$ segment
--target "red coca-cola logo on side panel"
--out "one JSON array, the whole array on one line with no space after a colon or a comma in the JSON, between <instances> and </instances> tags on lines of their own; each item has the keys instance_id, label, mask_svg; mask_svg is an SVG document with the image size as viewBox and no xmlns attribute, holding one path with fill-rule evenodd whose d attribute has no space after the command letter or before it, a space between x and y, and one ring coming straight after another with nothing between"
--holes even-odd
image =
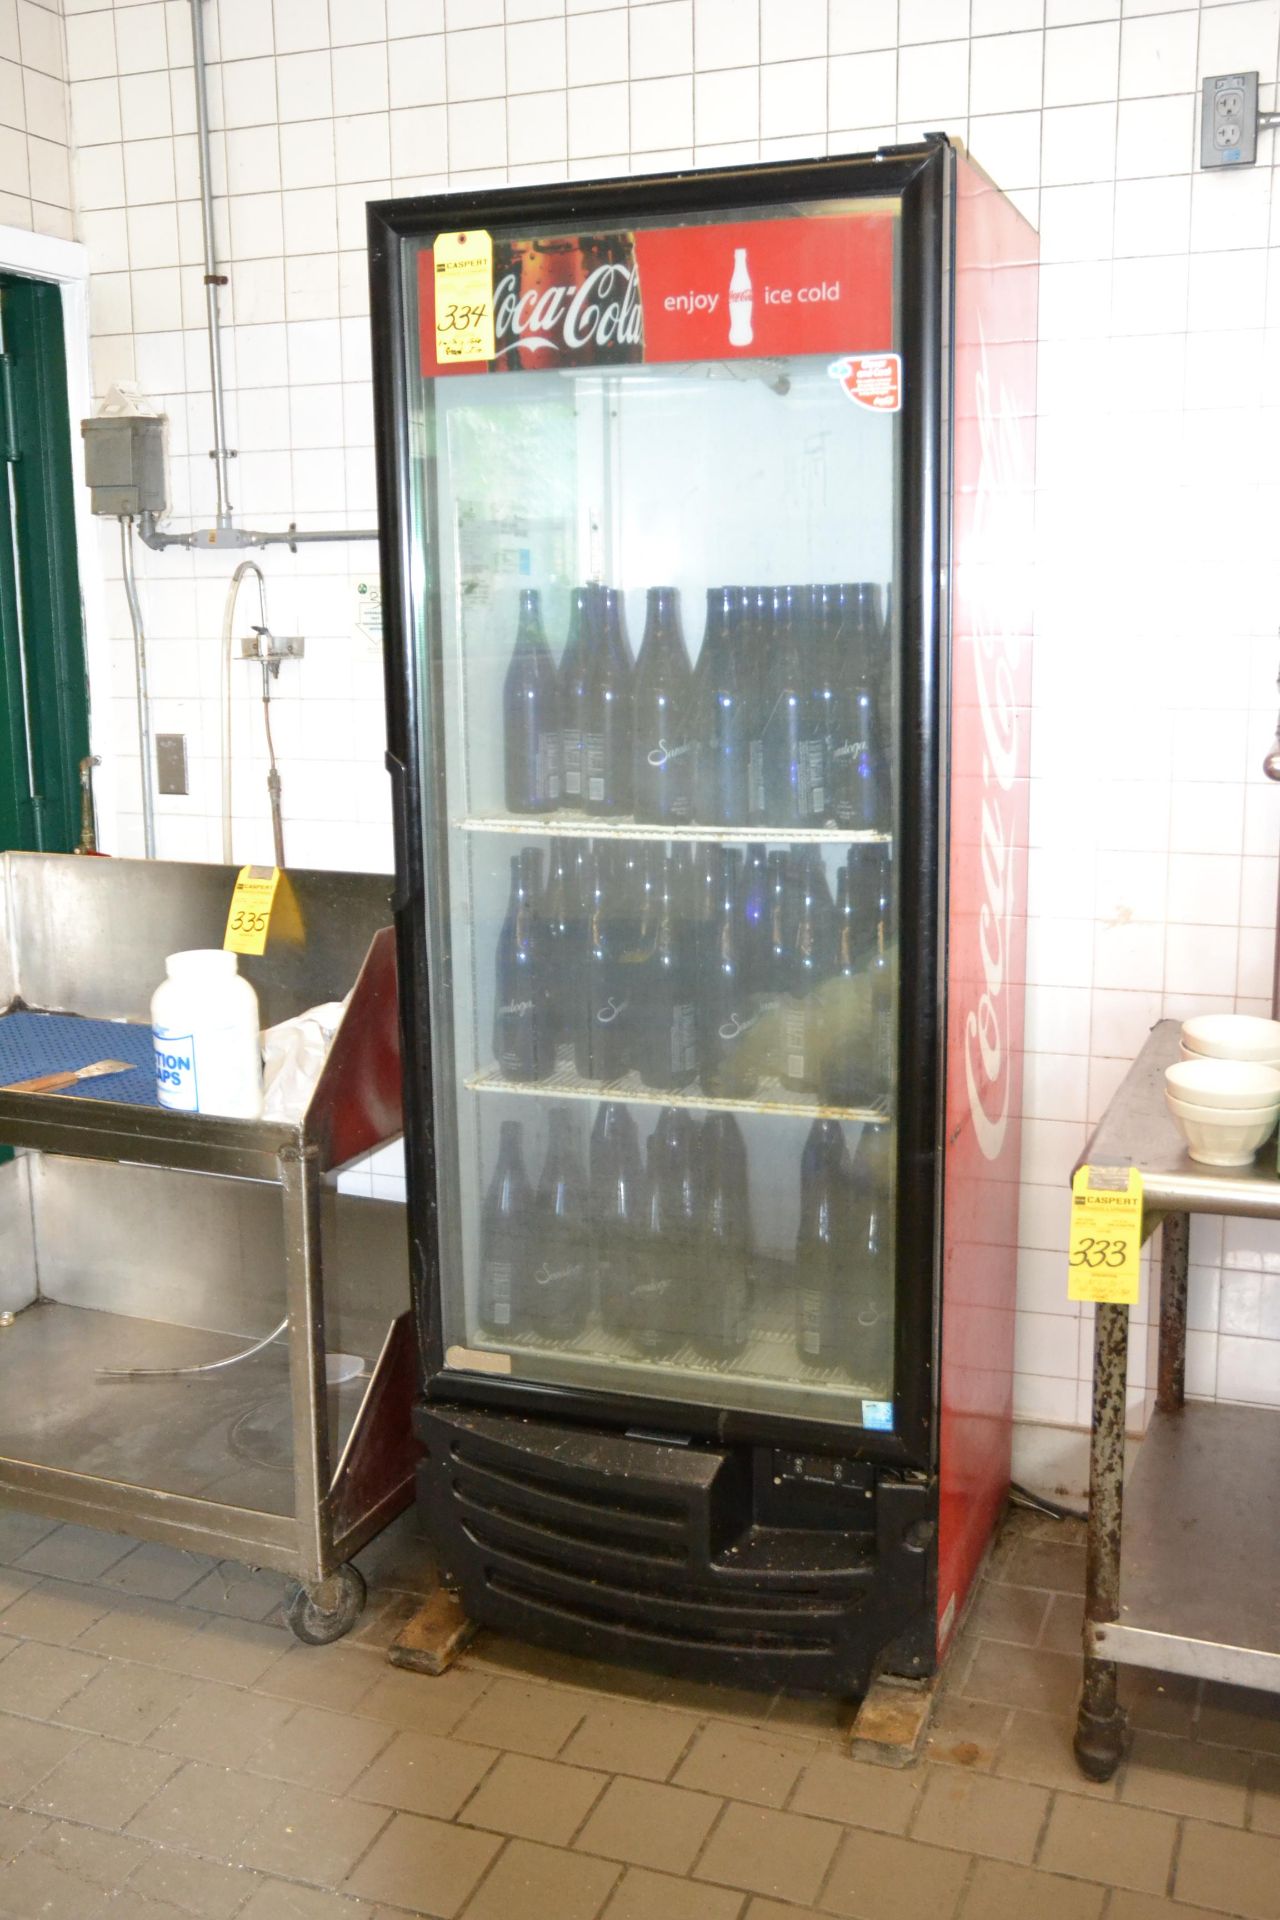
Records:
<instances>
[{"instance_id":1,"label":"red coca-cola logo on side panel","mask_svg":"<svg viewBox=\"0 0 1280 1920\"><path fill-rule=\"evenodd\" d=\"M790 355L835 351L868 356L886 354L892 347L892 277L894 215L879 212L594 234L497 239L493 251L494 361L465 366L440 364L435 357L435 292L430 249L419 255L421 352L423 375Z\"/></svg>"}]
</instances>

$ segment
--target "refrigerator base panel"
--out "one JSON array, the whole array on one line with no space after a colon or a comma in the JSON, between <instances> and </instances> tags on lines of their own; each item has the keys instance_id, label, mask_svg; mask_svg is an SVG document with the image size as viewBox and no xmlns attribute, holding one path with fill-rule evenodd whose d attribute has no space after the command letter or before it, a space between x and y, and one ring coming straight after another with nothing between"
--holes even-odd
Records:
<instances>
[{"instance_id":1,"label":"refrigerator base panel","mask_svg":"<svg viewBox=\"0 0 1280 1920\"><path fill-rule=\"evenodd\" d=\"M797 1454L763 1446L717 1448L426 1403L415 1409L415 1429L427 1452L418 1472L418 1496L425 1527L467 1614L477 1623L565 1651L733 1686L857 1697L879 1670L924 1677L934 1666L933 1581L936 1501L933 1487L836 1454Z\"/></svg>"}]
</instances>

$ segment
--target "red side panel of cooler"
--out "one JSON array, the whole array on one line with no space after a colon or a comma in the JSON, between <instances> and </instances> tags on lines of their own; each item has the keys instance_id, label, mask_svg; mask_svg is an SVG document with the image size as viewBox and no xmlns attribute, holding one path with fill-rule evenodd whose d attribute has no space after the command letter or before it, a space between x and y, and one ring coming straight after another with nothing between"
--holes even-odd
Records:
<instances>
[{"instance_id":1,"label":"red side panel of cooler","mask_svg":"<svg viewBox=\"0 0 1280 1920\"><path fill-rule=\"evenodd\" d=\"M953 1633L1008 1488L1010 1474L1025 982L1038 258L1038 235L979 168L962 155L958 159L955 274L954 481L952 546L951 767L945 1196L942 1288L938 1641L941 1655Z\"/></svg>"}]
</instances>

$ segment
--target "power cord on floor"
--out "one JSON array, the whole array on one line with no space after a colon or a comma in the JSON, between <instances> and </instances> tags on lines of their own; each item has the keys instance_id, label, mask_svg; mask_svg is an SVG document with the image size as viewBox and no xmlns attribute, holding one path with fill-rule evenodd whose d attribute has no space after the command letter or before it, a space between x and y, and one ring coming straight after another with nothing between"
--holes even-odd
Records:
<instances>
[{"instance_id":1,"label":"power cord on floor","mask_svg":"<svg viewBox=\"0 0 1280 1920\"><path fill-rule=\"evenodd\" d=\"M1010 1505L1038 1513L1059 1521L1070 1519L1087 1519L1087 1510L1063 1504L1035 1492L1017 1483L1013 1483L1010 1488Z\"/></svg>"}]
</instances>

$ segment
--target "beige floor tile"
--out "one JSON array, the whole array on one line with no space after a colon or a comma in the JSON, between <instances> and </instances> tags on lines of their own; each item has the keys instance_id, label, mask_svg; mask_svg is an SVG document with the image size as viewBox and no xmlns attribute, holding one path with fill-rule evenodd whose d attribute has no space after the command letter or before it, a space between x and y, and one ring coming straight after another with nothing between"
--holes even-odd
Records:
<instances>
[{"instance_id":1,"label":"beige floor tile","mask_svg":"<svg viewBox=\"0 0 1280 1920\"><path fill-rule=\"evenodd\" d=\"M1201 1685L1199 1681L1142 1669L1121 1667L1119 1674L1119 1698L1127 1713L1131 1727L1169 1734L1193 1735L1198 1714Z\"/></svg>"},{"instance_id":2,"label":"beige floor tile","mask_svg":"<svg viewBox=\"0 0 1280 1920\"><path fill-rule=\"evenodd\" d=\"M136 1543L129 1537L72 1524L62 1524L33 1544L20 1556L17 1563L23 1570L72 1582L90 1582L100 1579L104 1572L134 1550Z\"/></svg>"},{"instance_id":3,"label":"beige floor tile","mask_svg":"<svg viewBox=\"0 0 1280 1920\"><path fill-rule=\"evenodd\" d=\"M721 1807L721 1801L706 1795L636 1779L618 1778L611 1783L590 1816L575 1844L583 1850L669 1874L688 1873Z\"/></svg>"},{"instance_id":4,"label":"beige floor tile","mask_svg":"<svg viewBox=\"0 0 1280 1920\"><path fill-rule=\"evenodd\" d=\"M813 1909L801 1908L769 1899L756 1897L750 1900L745 1910L743 1920L811 1920Z\"/></svg>"},{"instance_id":5,"label":"beige floor tile","mask_svg":"<svg viewBox=\"0 0 1280 1920\"><path fill-rule=\"evenodd\" d=\"M26 1795L25 1804L35 1812L115 1831L123 1827L182 1765L176 1757L92 1735Z\"/></svg>"},{"instance_id":6,"label":"beige floor tile","mask_svg":"<svg viewBox=\"0 0 1280 1920\"><path fill-rule=\"evenodd\" d=\"M59 1523L41 1515L30 1514L14 1509L0 1511L0 1565L9 1565L16 1561L40 1540L46 1537L56 1529Z\"/></svg>"},{"instance_id":7,"label":"beige floor tile","mask_svg":"<svg viewBox=\"0 0 1280 1920\"><path fill-rule=\"evenodd\" d=\"M101 1578L104 1585L119 1591L159 1599L176 1600L191 1590L209 1571L214 1563L206 1555L186 1551L159 1543L150 1542L138 1545L104 1572Z\"/></svg>"},{"instance_id":8,"label":"beige floor tile","mask_svg":"<svg viewBox=\"0 0 1280 1920\"><path fill-rule=\"evenodd\" d=\"M131 1836L110 1833L62 1820L50 1820L27 1850L50 1860L61 1869L79 1876L95 1887L114 1888L125 1884L136 1870L150 1857L150 1850L145 1843Z\"/></svg>"},{"instance_id":9,"label":"beige floor tile","mask_svg":"<svg viewBox=\"0 0 1280 1920\"><path fill-rule=\"evenodd\" d=\"M1280 1920L1280 1836L1239 1831L1189 1820L1184 1827L1175 1883L1176 1899L1256 1920Z\"/></svg>"},{"instance_id":10,"label":"beige floor tile","mask_svg":"<svg viewBox=\"0 0 1280 1920\"><path fill-rule=\"evenodd\" d=\"M1255 1762L1255 1769L1248 1824L1252 1829L1270 1834L1280 1834L1280 1762L1269 1759L1260 1759Z\"/></svg>"},{"instance_id":11,"label":"beige floor tile","mask_svg":"<svg viewBox=\"0 0 1280 1920\"><path fill-rule=\"evenodd\" d=\"M385 1660L372 1650L338 1644L325 1647L307 1647L294 1642L290 1634L290 1646L253 1683L255 1690L309 1705L340 1712L352 1712L387 1671Z\"/></svg>"},{"instance_id":12,"label":"beige floor tile","mask_svg":"<svg viewBox=\"0 0 1280 1920\"><path fill-rule=\"evenodd\" d=\"M960 1688L966 1696L1006 1706L1064 1715L1074 1711L1080 1688L1080 1659L1046 1649L1018 1647L999 1642L980 1640Z\"/></svg>"},{"instance_id":13,"label":"beige floor tile","mask_svg":"<svg viewBox=\"0 0 1280 1920\"><path fill-rule=\"evenodd\" d=\"M511 1841L466 1907L466 1920L517 1920L517 1916L546 1916L548 1920L594 1920L620 1875L617 1864L518 1839Z\"/></svg>"},{"instance_id":14,"label":"beige floor tile","mask_svg":"<svg viewBox=\"0 0 1280 1920\"><path fill-rule=\"evenodd\" d=\"M359 1714L416 1731L443 1735L451 1732L491 1685L491 1676L457 1666L436 1678L384 1667L369 1692L361 1698Z\"/></svg>"},{"instance_id":15,"label":"beige floor tile","mask_svg":"<svg viewBox=\"0 0 1280 1920\"><path fill-rule=\"evenodd\" d=\"M262 1817L283 1789L277 1784L223 1768L191 1763L183 1766L129 1824L128 1832L167 1847L176 1847L226 1860L235 1856L245 1835Z\"/></svg>"},{"instance_id":16,"label":"beige floor tile","mask_svg":"<svg viewBox=\"0 0 1280 1920\"><path fill-rule=\"evenodd\" d=\"M467 1824L557 1846L569 1844L607 1783L607 1775L523 1755L503 1755L458 1816Z\"/></svg>"},{"instance_id":17,"label":"beige floor tile","mask_svg":"<svg viewBox=\"0 0 1280 1920\"><path fill-rule=\"evenodd\" d=\"M953 1920L969 1866L967 1857L952 1851L928 1847L893 1836L859 1832L846 1835L822 1897L823 1911L842 1916L842 1920Z\"/></svg>"},{"instance_id":18,"label":"beige floor tile","mask_svg":"<svg viewBox=\"0 0 1280 1920\"><path fill-rule=\"evenodd\" d=\"M335 1887L345 1879L391 1817L388 1809L360 1804L289 1785L275 1797L272 1806L247 1833L238 1851L239 1864L266 1874L314 1883L322 1887Z\"/></svg>"},{"instance_id":19,"label":"beige floor tile","mask_svg":"<svg viewBox=\"0 0 1280 1920\"><path fill-rule=\"evenodd\" d=\"M1155 1894L1165 1889L1176 1835L1176 1821L1164 1814L1062 1794L1056 1798L1038 1862L1041 1867L1091 1881Z\"/></svg>"},{"instance_id":20,"label":"beige floor tile","mask_svg":"<svg viewBox=\"0 0 1280 1920\"><path fill-rule=\"evenodd\" d=\"M190 1758L228 1767L242 1766L295 1711L291 1703L256 1695L214 1681L196 1681L187 1697L148 1738L149 1745Z\"/></svg>"},{"instance_id":21,"label":"beige floor tile","mask_svg":"<svg viewBox=\"0 0 1280 1920\"><path fill-rule=\"evenodd\" d=\"M0 1865L14 1858L42 1831L47 1823L39 1817L25 1810L0 1807Z\"/></svg>"},{"instance_id":22,"label":"beige floor tile","mask_svg":"<svg viewBox=\"0 0 1280 1920\"><path fill-rule=\"evenodd\" d=\"M1247 1689L1205 1684L1196 1731L1197 1737L1203 1740L1280 1755L1280 1697Z\"/></svg>"},{"instance_id":23,"label":"beige floor tile","mask_svg":"<svg viewBox=\"0 0 1280 1920\"><path fill-rule=\"evenodd\" d=\"M189 1695L193 1683L187 1678L160 1669L123 1661L108 1661L82 1691L75 1694L51 1717L59 1723L133 1742L145 1740Z\"/></svg>"},{"instance_id":24,"label":"beige floor tile","mask_svg":"<svg viewBox=\"0 0 1280 1920\"><path fill-rule=\"evenodd\" d=\"M987 1639L1033 1647L1039 1641L1053 1597L1043 1589L991 1583L982 1591L966 1626L966 1633L978 1639Z\"/></svg>"},{"instance_id":25,"label":"beige floor tile","mask_svg":"<svg viewBox=\"0 0 1280 1920\"><path fill-rule=\"evenodd\" d=\"M499 1757L492 1750L469 1746L444 1737L402 1731L394 1733L390 1743L348 1790L351 1798L449 1820L455 1816Z\"/></svg>"},{"instance_id":26,"label":"beige floor tile","mask_svg":"<svg viewBox=\"0 0 1280 1920\"><path fill-rule=\"evenodd\" d=\"M103 1588L54 1580L40 1581L6 1604L0 1616L0 1631L22 1638L66 1646L77 1640L84 1646L83 1634L110 1608L111 1596Z\"/></svg>"},{"instance_id":27,"label":"beige floor tile","mask_svg":"<svg viewBox=\"0 0 1280 1920\"><path fill-rule=\"evenodd\" d=\"M229 1685L252 1687L290 1651L299 1646L287 1629L265 1623L216 1616L196 1615L199 1630L176 1647L169 1662L175 1669L195 1677L221 1681Z\"/></svg>"},{"instance_id":28,"label":"beige floor tile","mask_svg":"<svg viewBox=\"0 0 1280 1920\"><path fill-rule=\"evenodd\" d=\"M482 1630L464 1656L469 1667L515 1679L551 1683L607 1699L644 1699L653 1696L660 1684L659 1677L643 1669L586 1658Z\"/></svg>"},{"instance_id":29,"label":"beige floor tile","mask_svg":"<svg viewBox=\"0 0 1280 1920\"><path fill-rule=\"evenodd\" d=\"M78 1636L77 1646L102 1655L165 1667L174 1665L187 1641L204 1625L206 1616L171 1602L139 1596L112 1596L104 1591L102 1597L111 1609L85 1626Z\"/></svg>"},{"instance_id":30,"label":"beige floor tile","mask_svg":"<svg viewBox=\"0 0 1280 1920\"><path fill-rule=\"evenodd\" d=\"M236 1920L375 1920L374 1909L367 1903L332 1892L326 1892L281 1881L269 1881L256 1891Z\"/></svg>"},{"instance_id":31,"label":"beige floor tile","mask_svg":"<svg viewBox=\"0 0 1280 1920\"><path fill-rule=\"evenodd\" d=\"M187 1604L215 1613L253 1621L263 1621L280 1612L283 1599L284 1583L281 1575L265 1571L256 1571L232 1561L224 1561L216 1564L185 1596Z\"/></svg>"},{"instance_id":32,"label":"beige floor tile","mask_svg":"<svg viewBox=\"0 0 1280 1920\"><path fill-rule=\"evenodd\" d=\"M1025 1537L1019 1539L1008 1561L999 1574L999 1581L1006 1584L1047 1589L1068 1594L1084 1594L1084 1542L1064 1542Z\"/></svg>"},{"instance_id":33,"label":"beige floor tile","mask_svg":"<svg viewBox=\"0 0 1280 1920\"><path fill-rule=\"evenodd\" d=\"M842 1835L836 1824L794 1814L730 1803L714 1828L695 1870L695 1877L755 1893L802 1902L815 1899Z\"/></svg>"},{"instance_id":34,"label":"beige floor tile","mask_svg":"<svg viewBox=\"0 0 1280 1920\"><path fill-rule=\"evenodd\" d=\"M1113 1893L1107 1912L1107 1920L1222 1920L1222 1911L1184 1905L1180 1900L1172 1901L1164 1897L1118 1890Z\"/></svg>"},{"instance_id":35,"label":"beige floor tile","mask_svg":"<svg viewBox=\"0 0 1280 1920\"><path fill-rule=\"evenodd\" d=\"M691 1717L643 1703L611 1701L590 1708L560 1757L568 1763L662 1781L668 1778L697 1731L697 1722Z\"/></svg>"},{"instance_id":36,"label":"beige floor tile","mask_svg":"<svg viewBox=\"0 0 1280 1920\"><path fill-rule=\"evenodd\" d=\"M920 1767L898 1770L851 1758L845 1751L819 1753L807 1763L789 1803L789 1810L858 1827L893 1833L903 1833L918 1803L925 1775Z\"/></svg>"},{"instance_id":37,"label":"beige floor tile","mask_svg":"<svg viewBox=\"0 0 1280 1920\"><path fill-rule=\"evenodd\" d=\"M587 1696L546 1685L528 1684L497 1678L453 1730L456 1738L490 1747L520 1752L543 1758L555 1758L578 1727L588 1707Z\"/></svg>"},{"instance_id":38,"label":"beige floor tile","mask_svg":"<svg viewBox=\"0 0 1280 1920\"><path fill-rule=\"evenodd\" d=\"M247 1771L260 1772L326 1793L345 1793L395 1736L383 1723L306 1706L294 1710L289 1702L280 1703L293 1717L270 1730L245 1763Z\"/></svg>"},{"instance_id":39,"label":"beige floor tile","mask_svg":"<svg viewBox=\"0 0 1280 1920\"><path fill-rule=\"evenodd\" d=\"M919 1841L1025 1865L1032 1862L1049 1803L1049 1793L1041 1787L953 1767L931 1768L911 1835Z\"/></svg>"},{"instance_id":40,"label":"beige floor tile","mask_svg":"<svg viewBox=\"0 0 1280 1920\"><path fill-rule=\"evenodd\" d=\"M1081 1596L1055 1594L1050 1597L1050 1604L1039 1644L1055 1650L1079 1656L1082 1652L1083 1602Z\"/></svg>"},{"instance_id":41,"label":"beige floor tile","mask_svg":"<svg viewBox=\"0 0 1280 1920\"><path fill-rule=\"evenodd\" d=\"M931 1719L927 1743L927 1755L930 1760L959 1766L976 1771L990 1771L994 1768L998 1749L1008 1727L1011 1709L989 1703L970 1700L959 1694L949 1692L944 1694Z\"/></svg>"},{"instance_id":42,"label":"beige floor tile","mask_svg":"<svg viewBox=\"0 0 1280 1920\"><path fill-rule=\"evenodd\" d=\"M743 1897L740 1892L714 1888L633 1866L627 1868L605 1910L604 1920L737 1920L743 1905Z\"/></svg>"},{"instance_id":43,"label":"beige floor tile","mask_svg":"<svg viewBox=\"0 0 1280 1920\"><path fill-rule=\"evenodd\" d=\"M18 1920L37 1915L43 1920L109 1920L110 1889L103 1889L90 1884L81 1874L68 1871L29 1850L9 1864L0 1867L0 1913Z\"/></svg>"},{"instance_id":44,"label":"beige floor tile","mask_svg":"<svg viewBox=\"0 0 1280 1920\"><path fill-rule=\"evenodd\" d=\"M1253 1757L1244 1751L1137 1730L1120 1776L1120 1801L1225 1824L1244 1826Z\"/></svg>"},{"instance_id":45,"label":"beige floor tile","mask_svg":"<svg viewBox=\"0 0 1280 1920\"><path fill-rule=\"evenodd\" d=\"M233 1920L259 1883L259 1876L241 1868L164 1849L155 1849L130 1877L127 1890L167 1904L195 1920Z\"/></svg>"},{"instance_id":46,"label":"beige floor tile","mask_svg":"<svg viewBox=\"0 0 1280 1920\"><path fill-rule=\"evenodd\" d=\"M672 1779L674 1784L736 1800L781 1809L814 1750L812 1743L726 1723L716 1723L702 1729Z\"/></svg>"},{"instance_id":47,"label":"beige floor tile","mask_svg":"<svg viewBox=\"0 0 1280 1920\"><path fill-rule=\"evenodd\" d=\"M459 1828L411 1814L397 1812L350 1877L345 1890L366 1899L403 1907L439 1920L453 1920L504 1843L497 1836Z\"/></svg>"},{"instance_id":48,"label":"beige floor tile","mask_svg":"<svg viewBox=\"0 0 1280 1920\"><path fill-rule=\"evenodd\" d=\"M1073 1752L1074 1720L1025 1711L1014 1711L997 1752L995 1771L1000 1775L1105 1801L1118 1799L1118 1779L1102 1783L1090 1783L1080 1771Z\"/></svg>"},{"instance_id":49,"label":"beige floor tile","mask_svg":"<svg viewBox=\"0 0 1280 1920\"><path fill-rule=\"evenodd\" d=\"M1099 1920L1108 1890L1104 1887L994 1860L978 1860L960 1909L960 1920Z\"/></svg>"},{"instance_id":50,"label":"beige floor tile","mask_svg":"<svg viewBox=\"0 0 1280 1920\"><path fill-rule=\"evenodd\" d=\"M0 1805L16 1803L73 1751L84 1736L78 1731L45 1725L0 1713Z\"/></svg>"},{"instance_id":51,"label":"beige floor tile","mask_svg":"<svg viewBox=\"0 0 1280 1920\"><path fill-rule=\"evenodd\" d=\"M38 1719L48 1719L104 1669L105 1663L94 1656L63 1646L25 1640L0 1665L0 1711L19 1714Z\"/></svg>"},{"instance_id":52,"label":"beige floor tile","mask_svg":"<svg viewBox=\"0 0 1280 1920\"><path fill-rule=\"evenodd\" d=\"M662 1676L653 1697L656 1703L695 1714L703 1718L739 1721L762 1727L769 1719L777 1704L772 1695L747 1689L734 1689L709 1683Z\"/></svg>"},{"instance_id":53,"label":"beige floor tile","mask_svg":"<svg viewBox=\"0 0 1280 1920\"><path fill-rule=\"evenodd\" d=\"M814 1738L821 1744L828 1746L847 1741L857 1705L848 1699L816 1696L793 1696L779 1695L773 1700L764 1724L769 1732L792 1733Z\"/></svg>"}]
</instances>

